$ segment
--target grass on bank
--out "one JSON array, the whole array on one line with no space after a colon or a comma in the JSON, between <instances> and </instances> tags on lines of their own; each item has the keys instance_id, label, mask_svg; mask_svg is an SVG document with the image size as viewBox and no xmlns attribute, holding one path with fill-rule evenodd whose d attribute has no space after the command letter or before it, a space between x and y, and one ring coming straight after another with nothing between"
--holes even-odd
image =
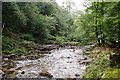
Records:
<instances>
[{"instance_id":1,"label":"grass on bank","mask_svg":"<svg viewBox=\"0 0 120 80\"><path fill-rule=\"evenodd\" d=\"M109 78L120 78L119 75L120 77L120 72L119 74L120 70L119 68L115 66L116 67L110 67L110 65L109 54L113 52L110 50L110 49L102 47L98 47L94 49L90 55L95 59L91 62L93 63L90 63L85 72L83 76L83 78L102 78L100 79Z\"/></svg>"}]
</instances>

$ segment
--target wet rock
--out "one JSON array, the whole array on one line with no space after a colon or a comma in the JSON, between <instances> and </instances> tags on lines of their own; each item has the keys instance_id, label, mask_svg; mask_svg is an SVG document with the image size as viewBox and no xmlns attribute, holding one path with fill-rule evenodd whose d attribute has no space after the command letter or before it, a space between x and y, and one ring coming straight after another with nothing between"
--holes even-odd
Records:
<instances>
[{"instance_id":1,"label":"wet rock","mask_svg":"<svg viewBox=\"0 0 120 80\"><path fill-rule=\"evenodd\" d=\"M19 67L15 70L19 70L23 68L22 67Z\"/></svg>"},{"instance_id":2,"label":"wet rock","mask_svg":"<svg viewBox=\"0 0 120 80\"><path fill-rule=\"evenodd\" d=\"M27 56L27 59L34 60L36 59L34 55L31 55Z\"/></svg>"},{"instance_id":3,"label":"wet rock","mask_svg":"<svg viewBox=\"0 0 120 80\"><path fill-rule=\"evenodd\" d=\"M76 77L80 76L80 74L76 73L78 74L75 74Z\"/></svg>"},{"instance_id":4,"label":"wet rock","mask_svg":"<svg viewBox=\"0 0 120 80\"><path fill-rule=\"evenodd\" d=\"M8 58L4 58L4 60L8 60Z\"/></svg>"},{"instance_id":5,"label":"wet rock","mask_svg":"<svg viewBox=\"0 0 120 80\"><path fill-rule=\"evenodd\" d=\"M26 57L27 56L22 56L19 58L25 59Z\"/></svg>"},{"instance_id":6,"label":"wet rock","mask_svg":"<svg viewBox=\"0 0 120 80\"><path fill-rule=\"evenodd\" d=\"M25 71L22 71L21 74L25 74Z\"/></svg>"},{"instance_id":7,"label":"wet rock","mask_svg":"<svg viewBox=\"0 0 120 80\"><path fill-rule=\"evenodd\" d=\"M31 60L35 60L37 58L32 57L28 58Z\"/></svg>"},{"instance_id":8,"label":"wet rock","mask_svg":"<svg viewBox=\"0 0 120 80\"><path fill-rule=\"evenodd\" d=\"M13 70L12 70L7 73L9 74L13 74L13 75L17 74L17 71Z\"/></svg>"},{"instance_id":9,"label":"wet rock","mask_svg":"<svg viewBox=\"0 0 120 80\"><path fill-rule=\"evenodd\" d=\"M87 57L85 57L84 60L87 60Z\"/></svg>"},{"instance_id":10,"label":"wet rock","mask_svg":"<svg viewBox=\"0 0 120 80\"><path fill-rule=\"evenodd\" d=\"M6 62L2 64L2 68L9 69L13 67L17 67L17 65L12 61L8 62Z\"/></svg>"},{"instance_id":11,"label":"wet rock","mask_svg":"<svg viewBox=\"0 0 120 80\"><path fill-rule=\"evenodd\" d=\"M67 80L72 80L73 76L74 75L68 75L67 78Z\"/></svg>"},{"instance_id":12,"label":"wet rock","mask_svg":"<svg viewBox=\"0 0 120 80\"><path fill-rule=\"evenodd\" d=\"M20 56L24 55L21 53L16 54L19 56Z\"/></svg>"},{"instance_id":13,"label":"wet rock","mask_svg":"<svg viewBox=\"0 0 120 80\"><path fill-rule=\"evenodd\" d=\"M66 62L69 63L73 63L70 61Z\"/></svg>"},{"instance_id":14,"label":"wet rock","mask_svg":"<svg viewBox=\"0 0 120 80\"><path fill-rule=\"evenodd\" d=\"M1 69L0 72L0 79L4 73Z\"/></svg>"},{"instance_id":15,"label":"wet rock","mask_svg":"<svg viewBox=\"0 0 120 80\"><path fill-rule=\"evenodd\" d=\"M110 66L112 67L117 65L120 64L120 54L110 54Z\"/></svg>"},{"instance_id":16,"label":"wet rock","mask_svg":"<svg viewBox=\"0 0 120 80\"><path fill-rule=\"evenodd\" d=\"M3 74L4 73L1 69L0 72L0 74Z\"/></svg>"},{"instance_id":17,"label":"wet rock","mask_svg":"<svg viewBox=\"0 0 120 80\"><path fill-rule=\"evenodd\" d=\"M9 57L9 59L14 59L19 57L15 54L10 54Z\"/></svg>"},{"instance_id":18,"label":"wet rock","mask_svg":"<svg viewBox=\"0 0 120 80\"><path fill-rule=\"evenodd\" d=\"M3 65L2 63L2 67L5 67L9 65L8 63L4 63Z\"/></svg>"},{"instance_id":19,"label":"wet rock","mask_svg":"<svg viewBox=\"0 0 120 80\"><path fill-rule=\"evenodd\" d=\"M8 77L8 75L6 74L2 74L2 77L3 79Z\"/></svg>"},{"instance_id":20,"label":"wet rock","mask_svg":"<svg viewBox=\"0 0 120 80\"><path fill-rule=\"evenodd\" d=\"M47 71L43 71L38 74L42 76L53 77L53 75L52 75Z\"/></svg>"},{"instance_id":21,"label":"wet rock","mask_svg":"<svg viewBox=\"0 0 120 80\"><path fill-rule=\"evenodd\" d=\"M86 65L90 63L92 61L90 60L86 60L84 61L80 61L79 64L83 64Z\"/></svg>"},{"instance_id":22,"label":"wet rock","mask_svg":"<svg viewBox=\"0 0 120 80\"><path fill-rule=\"evenodd\" d=\"M87 55L91 54L91 52L84 52L85 55Z\"/></svg>"},{"instance_id":23,"label":"wet rock","mask_svg":"<svg viewBox=\"0 0 120 80\"><path fill-rule=\"evenodd\" d=\"M72 57L67 57L68 59Z\"/></svg>"}]
</instances>

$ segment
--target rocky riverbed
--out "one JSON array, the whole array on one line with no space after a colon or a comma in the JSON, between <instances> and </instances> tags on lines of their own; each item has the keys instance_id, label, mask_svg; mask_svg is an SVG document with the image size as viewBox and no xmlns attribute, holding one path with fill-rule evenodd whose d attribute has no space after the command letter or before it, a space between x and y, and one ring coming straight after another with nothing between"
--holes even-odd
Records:
<instances>
[{"instance_id":1,"label":"rocky riverbed","mask_svg":"<svg viewBox=\"0 0 120 80\"><path fill-rule=\"evenodd\" d=\"M35 55L31 56L31 53L30 55L20 56L19 59L14 59L16 60L9 58L3 58L3 62L2 69L0 72L1 77L6 78L6 77L11 78L44 78L81 78L83 73L85 70L87 66L87 64L91 62L92 60L92 59L89 55L85 55L84 52L88 53L90 53L85 51L90 48L91 48L91 45L87 46L81 46L83 47L77 46L72 46L56 47L53 45L49 45L45 44L47 45L42 45L45 47L41 49L45 51L46 52L42 53L37 49L35 50L41 53L38 53L35 58ZM29 56L31 57L28 57Z\"/></svg>"}]
</instances>

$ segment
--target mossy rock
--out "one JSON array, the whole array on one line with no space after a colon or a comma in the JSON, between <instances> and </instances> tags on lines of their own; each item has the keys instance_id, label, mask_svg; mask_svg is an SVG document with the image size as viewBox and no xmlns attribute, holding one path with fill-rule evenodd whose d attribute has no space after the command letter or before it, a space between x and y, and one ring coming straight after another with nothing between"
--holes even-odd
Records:
<instances>
[{"instance_id":1,"label":"mossy rock","mask_svg":"<svg viewBox=\"0 0 120 80\"><path fill-rule=\"evenodd\" d=\"M107 68L103 73L103 74L102 78L120 78L120 69L116 68ZM103 79L101 79L101 80L102 80Z\"/></svg>"},{"instance_id":2,"label":"mossy rock","mask_svg":"<svg viewBox=\"0 0 120 80\"><path fill-rule=\"evenodd\" d=\"M65 42L64 45L76 46L79 45L79 42Z\"/></svg>"}]
</instances>

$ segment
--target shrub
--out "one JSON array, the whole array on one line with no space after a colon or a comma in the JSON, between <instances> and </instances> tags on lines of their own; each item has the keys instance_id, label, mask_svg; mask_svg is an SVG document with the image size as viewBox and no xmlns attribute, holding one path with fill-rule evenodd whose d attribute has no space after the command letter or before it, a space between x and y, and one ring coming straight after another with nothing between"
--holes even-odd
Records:
<instances>
[{"instance_id":1,"label":"shrub","mask_svg":"<svg viewBox=\"0 0 120 80\"><path fill-rule=\"evenodd\" d=\"M55 42L59 44L63 44L64 42L64 38L62 37L56 36L55 39L56 37L56 41Z\"/></svg>"},{"instance_id":2,"label":"shrub","mask_svg":"<svg viewBox=\"0 0 120 80\"><path fill-rule=\"evenodd\" d=\"M2 36L2 47L3 51L5 49L10 49L16 45L14 40L8 37Z\"/></svg>"},{"instance_id":3,"label":"shrub","mask_svg":"<svg viewBox=\"0 0 120 80\"><path fill-rule=\"evenodd\" d=\"M34 40L33 35L31 34L24 34L19 37L20 38L26 40Z\"/></svg>"}]
</instances>

